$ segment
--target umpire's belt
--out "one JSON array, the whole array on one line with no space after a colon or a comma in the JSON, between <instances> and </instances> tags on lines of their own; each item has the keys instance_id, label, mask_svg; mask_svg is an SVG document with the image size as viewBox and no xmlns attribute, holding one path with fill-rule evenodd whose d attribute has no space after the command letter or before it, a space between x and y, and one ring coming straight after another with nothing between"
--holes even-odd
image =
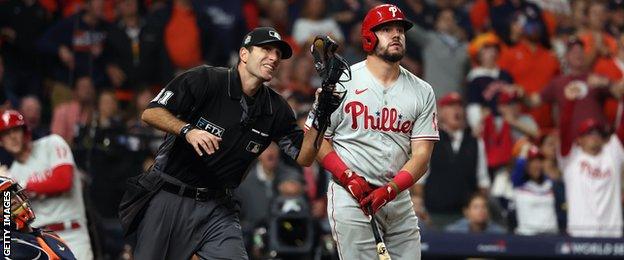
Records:
<instances>
[{"instance_id":1,"label":"umpire's belt","mask_svg":"<svg viewBox=\"0 0 624 260\"><path fill-rule=\"evenodd\" d=\"M197 201L206 201L210 199L220 198L232 195L231 194L231 189L218 189L200 188L196 188L174 184L169 182L165 181L161 189L168 192L182 196L191 198Z\"/></svg>"}]
</instances>

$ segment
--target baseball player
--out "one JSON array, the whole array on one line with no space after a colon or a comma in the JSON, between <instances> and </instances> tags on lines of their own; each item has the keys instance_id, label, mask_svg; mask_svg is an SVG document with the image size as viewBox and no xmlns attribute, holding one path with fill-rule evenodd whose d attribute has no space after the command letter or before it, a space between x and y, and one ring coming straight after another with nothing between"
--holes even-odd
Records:
<instances>
[{"instance_id":1,"label":"baseball player","mask_svg":"<svg viewBox=\"0 0 624 260\"><path fill-rule=\"evenodd\" d=\"M4 235L10 237L11 242L7 259L38 260L50 260L54 259L63 260L72 260L76 259L68 246L53 232L36 228L32 228L30 224L34 221L35 215L30 205L29 199L26 195L24 190L19 184L9 177L0 176L0 191L4 195L8 193L10 200L10 226Z\"/></svg>"},{"instance_id":2,"label":"baseball player","mask_svg":"<svg viewBox=\"0 0 624 260\"><path fill-rule=\"evenodd\" d=\"M420 238L416 216L412 208L409 192L402 192L411 186L425 173L435 141L439 139L436 118L435 97L431 86L399 65L406 50L405 33L413 24L405 18L402 11L394 5L384 4L372 8L364 19L361 29L363 48L367 53L366 60L351 66L353 79L345 84L347 93L338 111L332 114L331 122L318 156L323 166L334 175L328 187L328 214L334 239L341 259L372 259L376 257L375 242L367 214L373 214L378 222L390 256L395 259L420 259Z\"/></svg>"},{"instance_id":3,"label":"baseball player","mask_svg":"<svg viewBox=\"0 0 624 260\"><path fill-rule=\"evenodd\" d=\"M81 182L78 175L74 172L75 166L71 150L65 141L59 135L50 135L31 142L30 132L25 124L24 118L19 112L12 110L5 110L0 116L0 146L9 152L15 159L10 168L8 175L22 186L31 199L32 208L37 212L37 218L33 221L32 226L56 232L67 244L72 250L77 259L94 259L90 244L90 239L87 228L86 217L82 194Z\"/></svg>"}]
</instances>

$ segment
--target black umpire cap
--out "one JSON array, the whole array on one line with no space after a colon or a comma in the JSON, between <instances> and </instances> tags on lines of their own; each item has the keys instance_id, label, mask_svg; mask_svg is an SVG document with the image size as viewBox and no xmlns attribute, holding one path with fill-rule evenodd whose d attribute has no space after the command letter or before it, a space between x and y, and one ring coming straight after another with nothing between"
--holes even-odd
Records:
<instances>
[{"instance_id":1,"label":"black umpire cap","mask_svg":"<svg viewBox=\"0 0 624 260\"><path fill-rule=\"evenodd\" d=\"M275 46L281 51L282 55L282 59L289 59L292 55L292 49L288 43L282 40L282 38L278 32L274 28L268 27L260 27L253 30L246 35L243 40L242 47L258 46L270 44Z\"/></svg>"}]
</instances>

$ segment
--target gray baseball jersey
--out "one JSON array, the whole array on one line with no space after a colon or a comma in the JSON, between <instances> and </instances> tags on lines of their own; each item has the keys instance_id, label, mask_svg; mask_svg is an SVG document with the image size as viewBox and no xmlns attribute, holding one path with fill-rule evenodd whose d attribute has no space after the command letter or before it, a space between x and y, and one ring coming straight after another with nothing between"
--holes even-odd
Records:
<instances>
[{"instance_id":1,"label":"gray baseball jersey","mask_svg":"<svg viewBox=\"0 0 624 260\"><path fill-rule=\"evenodd\" d=\"M353 79L345 84L347 94L339 109L332 115L331 125L326 132L325 138L333 140L333 148L348 167L374 185L380 186L390 181L411 157L411 142L415 140L439 140L437 125L435 97L431 86L401 67L399 77L392 86L385 87L378 82L367 68L364 61L351 66ZM356 200L343 188L332 181L328 188L328 214L333 237L337 242L337 247L341 259L375 259L375 245L369 220L362 212ZM408 192L401 192L396 198L381 209L376 215L384 239L388 250L393 259L420 259L420 238L417 221Z\"/></svg>"},{"instance_id":2,"label":"gray baseball jersey","mask_svg":"<svg viewBox=\"0 0 624 260\"><path fill-rule=\"evenodd\" d=\"M411 140L439 140L436 111L436 100L431 86L408 71L401 67L399 77L391 87L385 87L376 80L367 68L364 61L351 66L353 80L345 83L347 94L339 109L331 115L331 125L325 133L325 137L333 140L333 148L350 169L362 176L372 184L380 186L391 180L394 176L408 160L411 154Z\"/></svg>"}]
</instances>

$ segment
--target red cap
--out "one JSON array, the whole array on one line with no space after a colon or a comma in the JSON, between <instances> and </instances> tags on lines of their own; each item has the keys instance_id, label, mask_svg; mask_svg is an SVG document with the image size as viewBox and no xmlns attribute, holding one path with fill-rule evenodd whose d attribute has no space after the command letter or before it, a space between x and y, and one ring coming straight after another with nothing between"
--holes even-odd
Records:
<instances>
[{"instance_id":1,"label":"red cap","mask_svg":"<svg viewBox=\"0 0 624 260\"><path fill-rule=\"evenodd\" d=\"M459 104L463 103L463 100L461 96L458 92L451 92L440 98L437 105L441 107L453 104Z\"/></svg>"},{"instance_id":2,"label":"red cap","mask_svg":"<svg viewBox=\"0 0 624 260\"><path fill-rule=\"evenodd\" d=\"M537 146L533 145L532 144L528 151L527 158L529 160L535 159L539 159L543 158L543 154L542 154Z\"/></svg>"},{"instance_id":3,"label":"red cap","mask_svg":"<svg viewBox=\"0 0 624 260\"><path fill-rule=\"evenodd\" d=\"M608 133L607 132L603 124L602 124L598 121L592 118L588 118L581 122L581 123L578 128L578 132L579 136L585 135L590 133L595 130L599 131L602 135L606 135Z\"/></svg>"},{"instance_id":4,"label":"red cap","mask_svg":"<svg viewBox=\"0 0 624 260\"><path fill-rule=\"evenodd\" d=\"M4 110L0 115L0 131L3 131L17 127L25 127L26 125L23 115L18 112L19 111L13 110Z\"/></svg>"},{"instance_id":5,"label":"red cap","mask_svg":"<svg viewBox=\"0 0 624 260\"><path fill-rule=\"evenodd\" d=\"M515 92L504 91L500 91L498 97L498 104L508 104L514 102L521 100L520 99L519 95Z\"/></svg>"}]
</instances>

